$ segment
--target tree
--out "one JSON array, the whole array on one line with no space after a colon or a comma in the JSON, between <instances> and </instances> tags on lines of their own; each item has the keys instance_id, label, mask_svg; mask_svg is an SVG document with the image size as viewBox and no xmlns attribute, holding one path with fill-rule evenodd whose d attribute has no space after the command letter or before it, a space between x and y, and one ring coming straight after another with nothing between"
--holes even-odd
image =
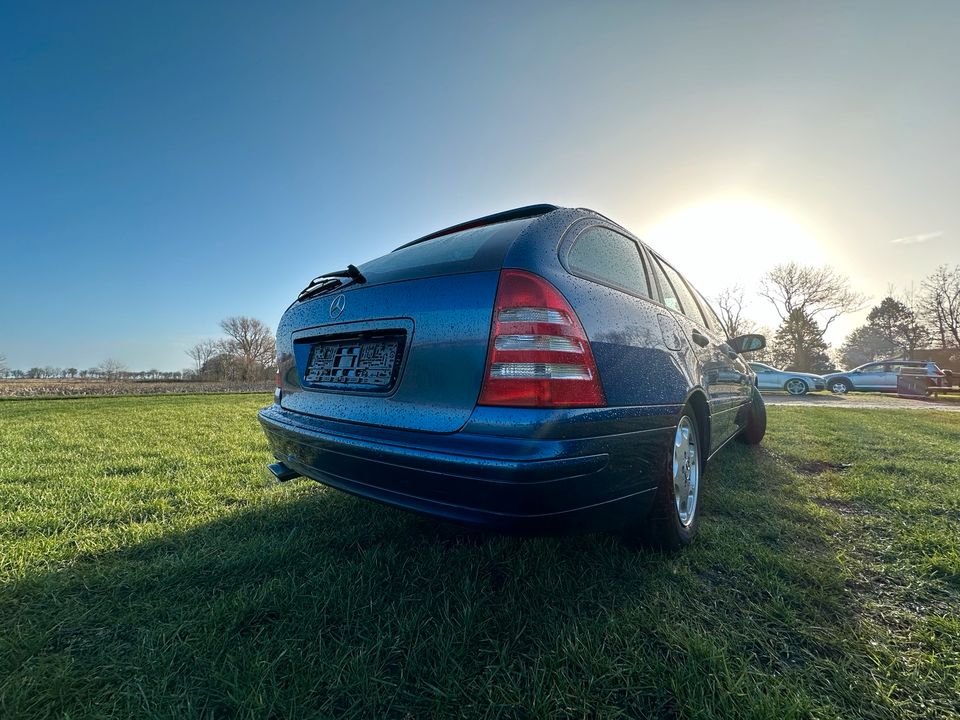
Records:
<instances>
[{"instance_id":1,"label":"tree","mask_svg":"<svg viewBox=\"0 0 960 720\"><path fill-rule=\"evenodd\" d=\"M823 340L823 331L815 320L799 308L795 308L777 330L774 340L773 360L777 366L799 372L809 372L820 373L827 372L832 368L827 352L828 347Z\"/></svg>"},{"instance_id":2,"label":"tree","mask_svg":"<svg viewBox=\"0 0 960 720\"><path fill-rule=\"evenodd\" d=\"M751 352L747 356L750 361L760 362L770 364L775 364L774 358L776 354L776 349L775 345L776 341L774 332L769 328L765 326L758 326L754 327L751 321L751 329L747 332L753 332L764 336L766 340L766 346L760 350Z\"/></svg>"},{"instance_id":3,"label":"tree","mask_svg":"<svg viewBox=\"0 0 960 720\"><path fill-rule=\"evenodd\" d=\"M845 368L853 368L875 360L887 357L891 354L889 351L890 347L886 340L870 325L864 325L851 332L840 347L838 356L841 365Z\"/></svg>"},{"instance_id":4,"label":"tree","mask_svg":"<svg viewBox=\"0 0 960 720\"><path fill-rule=\"evenodd\" d=\"M761 281L760 295L771 302L783 323L796 323L801 316L811 323L810 327L816 326L820 342L832 322L842 315L863 309L867 297L850 289L848 279L827 267L818 268L789 263L774 267Z\"/></svg>"},{"instance_id":5,"label":"tree","mask_svg":"<svg viewBox=\"0 0 960 720\"><path fill-rule=\"evenodd\" d=\"M108 358L98 368L100 374L108 380L116 380L126 369L126 365L123 363L112 358Z\"/></svg>"},{"instance_id":6,"label":"tree","mask_svg":"<svg viewBox=\"0 0 960 720\"><path fill-rule=\"evenodd\" d=\"M275 364L276 349L273 331L257 319L241 316L234 316L221 321L221 327L228 337L221 345L223 351L236 358L239 362L241 380L249 381L268 377Z\"/></svg>"},{"instance_id":7,"label":"tree","mask_svg":"<svg viewBox=\"0 0 960 720\"><path fill-rule=\"evenodd\" d=\"M212 380L221 381L225 380L232 381L238 381L245 380L244 375L245 370L240 359L230 353L224 352L215 355L207 361L201 369L201 374L203 378Z\"/></svg>"},{"instance_id":8,"label":"tree","mask_svg":"<svg viewBox=\"0 0 960 720\"><path fill-rule=\"evenodd\" d=\"M891 296L882 299L880 304L872 309L868 315L868 324L884 342L887 346L889 355L897 354L910 355L927 339L926 329L918 322L915 314L907 305Z\"/></svg>"},{"instance_id":9,"label":"tree","mask_svg":"<svg viewBox=\"0 0 960 720\"><path fill-rule=\"evenodd\" d=\"M723 289L716 297L716 302L719 309L719 318L722 329L728 338L733 338L753 331L755 327L754 323L743 316L744 298L744 291L741 286L736 285Z\"/></svg>"},{"instance_id":10,"label":"tree","mask_svg":"<svg viewBox=\"0 0 960 720\"><path fill-rule=\"evenodd\" d=\"M219 345L216 341L207 339L199 342L184 352L194 361L196 375L198 380L202 372L204 366L210 359L216 355L219 349Z\"/></svg>"},{"instance_id":11,"label":"tree","mask_svg":"<svg viewBox=\"0 0 960 720\"><path fill-rule=\"evenodd\" d=\"M0 376L6 376L9 369L6 363L6 358L4 354L0 354Z\"/></svg>"},{"instance_id":12,"label":"tree","mask_svg":"<svg viewBox=\"0 0 960 720\"><path fill-rule=\"evenodd\" d=\"M884 299L869 312L867 324L853 331L845 340L839 351L840 363L846 367L855 367L871 361L897 356L910 357L926 340L928 336L926 329L919 323L913 310L904 303L890 295Z\"/></svg>"},{"instance_id":13,"label":"tree","mask_svg":"<svg viewBox=\"0 0 960 720\"><path fill-rule=\"evenodd\" d=\"M960 264L950 270L947 265L942 265L922 282L918 306L921 319L927 323L933 336L939 343L941 348L960 347Z\"/></svg>"}]
</instances>

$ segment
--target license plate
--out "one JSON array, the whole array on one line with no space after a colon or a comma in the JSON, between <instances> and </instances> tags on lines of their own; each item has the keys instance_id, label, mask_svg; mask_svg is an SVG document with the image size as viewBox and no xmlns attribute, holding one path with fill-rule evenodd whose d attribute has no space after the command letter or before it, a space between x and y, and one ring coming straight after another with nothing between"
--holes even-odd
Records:
<instances>
[{"instance_id":1,"label":"license plate","mask_svg":"<svg viewBox=\"0 0 960 720\"><path fill-rule=\"evenodd\" d=\"M311 349L304 378L308 386L346 390L386 391L390 389L395 381L402 344L399 338L390 338L352 339L317 343Z\"/></svg>"}]
</instances>

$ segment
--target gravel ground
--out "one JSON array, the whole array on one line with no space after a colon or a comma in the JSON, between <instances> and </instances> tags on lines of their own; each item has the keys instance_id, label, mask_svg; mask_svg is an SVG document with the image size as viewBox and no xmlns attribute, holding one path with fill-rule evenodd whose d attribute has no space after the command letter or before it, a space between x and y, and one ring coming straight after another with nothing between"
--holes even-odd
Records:
<instances>
[{"instance_id":1,"label":"gravel ground","mask_svg":"<svg viewBox=\"0 0 960 720\"><path fill-rule=\"evenodd\" d=\"M798 405L822 407L843 407L850 408L939 410L960 412L960 398L916 400L912 399L900 398L893 394L869 393L853 393L846 395L837 395L830 393L813 393L798 397L784 393L764 392L763 396L767 405Z\"/></svg>"}]
</instances>

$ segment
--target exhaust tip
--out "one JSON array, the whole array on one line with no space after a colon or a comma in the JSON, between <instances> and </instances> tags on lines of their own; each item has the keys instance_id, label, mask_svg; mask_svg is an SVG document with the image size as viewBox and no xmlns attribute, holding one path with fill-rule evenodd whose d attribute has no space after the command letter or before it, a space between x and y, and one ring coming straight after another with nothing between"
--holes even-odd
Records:
<instances>
[{"instance_id":1,"label":"exhaust tip","mask_svg":"<svg viewBox=\"0 0 960 720\"><path fill-rule=\"evenodd\" d=\"M301 474L290 468L281 462L276 462L278 463L269 464L268 469L277 480L281 482L286 482L302 476Z\"/></svg>"}]
</instances>

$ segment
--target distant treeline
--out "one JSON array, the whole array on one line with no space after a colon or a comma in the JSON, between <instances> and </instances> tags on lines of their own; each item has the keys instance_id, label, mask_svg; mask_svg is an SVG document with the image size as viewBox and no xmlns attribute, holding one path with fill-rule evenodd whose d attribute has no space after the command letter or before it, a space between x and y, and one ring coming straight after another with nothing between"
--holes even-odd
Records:
<instances>
[{"instance_id":1,"label":"distant treeline","mask_svg":"<svg viewBox=\"0 0 960 720\"><path fill-rule=\"evenodd\" d=\"M4 356L0 354L0 378L15 379L47 379L146 382L192 382L201 381L253 383L272 379L276 370L274 333L269 327L257 319L241 316L226 318L220 324L225 337L203 340L185 352L195 362L193 367L175 371L162 371L157 369L130 371L124 363L111 358L95 367L83 369L48 366L23 369L7 368Z\"/></svg>"}]
</instances>

